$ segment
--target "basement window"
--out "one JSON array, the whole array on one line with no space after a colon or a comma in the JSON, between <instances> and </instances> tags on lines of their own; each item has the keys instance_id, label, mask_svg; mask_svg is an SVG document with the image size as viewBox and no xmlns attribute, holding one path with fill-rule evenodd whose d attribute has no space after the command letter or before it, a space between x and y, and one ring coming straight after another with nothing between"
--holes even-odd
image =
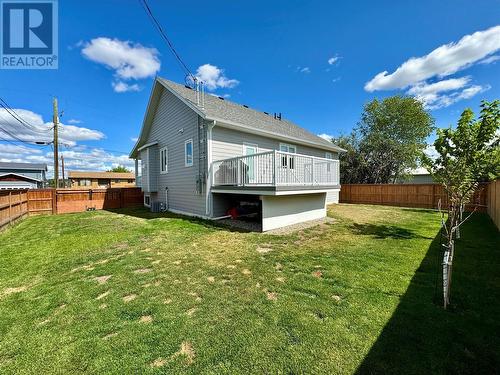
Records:
<instances>
[{"instance_id":1,"label":"basement window","mask_svg":"<svg viewBox=\"0 0 500 375\"><path fill-rule=\"evenodd\" d=\"M151 206L150 195L144 195L144 206L149 207Z\"/></svg>"}]
</instances>

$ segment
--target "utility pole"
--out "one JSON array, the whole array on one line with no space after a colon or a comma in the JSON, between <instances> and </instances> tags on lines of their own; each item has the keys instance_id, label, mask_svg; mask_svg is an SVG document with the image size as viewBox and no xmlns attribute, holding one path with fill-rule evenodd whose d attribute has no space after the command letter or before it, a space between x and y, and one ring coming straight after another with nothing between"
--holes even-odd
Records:
<instances>
[{"instance_id":1,"label":"utility pole","mask_svg":"<svg viewBox=\"0 0 500 375\"><path fill-rule=\"evenodd\" d=\"M54 154L54 186L57 190L58 186L59 178L58 151L58 126L59 120L58 109L58 105L57 98L53 98L53 126L54 136L53 140Z\"/></svg>"},{"instance_id":2,"label":"utility pole","mask_svg":"<svg viewBox=\"0 0 500 375\"><path fill-rule=\"evenodd\" d=\"M61 155L61 160L62 176L62 186L63 188L67 187L65 185L65 172L64 161L64 157L65 156Z\"/></svg>"}]
</instances>

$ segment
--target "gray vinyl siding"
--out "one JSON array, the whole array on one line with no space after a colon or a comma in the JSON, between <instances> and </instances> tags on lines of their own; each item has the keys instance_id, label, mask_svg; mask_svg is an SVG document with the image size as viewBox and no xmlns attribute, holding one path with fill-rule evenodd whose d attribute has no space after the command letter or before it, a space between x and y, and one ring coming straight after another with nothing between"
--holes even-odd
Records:
<instances>
[{"instance_id":1,"label":"gray vinyl siding","mask_svg":"<svg viewBox=\"0 0 500 375\"><path fill-rule=\"evenodd\" d=\"M157 181L157 192L150 195L152 202L159 201L166 202L166 188L168 188L168 208L196 215L205 215L205 194L197 192L197 181L199 173L199 152L198 125L198 115L180 100L167 90L163 90L159 103L155 112L150 132L145 143L158 142L156 146L152 146L154 156L150 156L149 175ZM185 167L185 155L184 151L185 140L193 139L193 166ZM164 174L160 173L159 151L164 147L168 147L168 173Z\"/></svg>"},{"instance_id":2,"label":"gray vinyl siding","mask_svg":"<svg viewBox=\"0 0 500 375\"><path fill-rule=\"evenodd\" d=\"M302 145L296 144L292 142L284 142L274 139L253 134L245 133L235 130L216 126L212 131L212 161L220 160L243 155L243 144L246 143L258 145L258 153L280 149L280 143L288 143L296 146L297 152L299 154L324 158L329 151ZM334 159L338 159L338 153L332 152Z\"/></svg>"}]
</instances>

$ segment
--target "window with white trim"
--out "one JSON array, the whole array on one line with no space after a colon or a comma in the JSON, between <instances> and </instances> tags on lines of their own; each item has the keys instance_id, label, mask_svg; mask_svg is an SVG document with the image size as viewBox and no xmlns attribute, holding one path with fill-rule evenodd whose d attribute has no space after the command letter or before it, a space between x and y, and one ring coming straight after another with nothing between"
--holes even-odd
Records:
<instances>
[{"instance_id":1,"label":"window with white trim","mask_svg":"<svg viewBox=\"0 0 500 375\"><path fill-rule=\"evenodd\" d=\"M282 155L281 160L281 164L282 168L285 168L294 169L294 156L290 155ZM296 152L296 146L291 144L281 143L280 144L280 151L295 154Z\"/></svg>"},{"instance_id":2,"label":"window with white trim","mask_svg":"<svg viewBox=\"0 0 500 375\"><path fill-rule=\"evenodd\" d=\"M325 158L328 159L333 160L333 154L330 152L325 152Z\"/></svg>"},{"instance_id":3,"label":"window with white trim","mask_svg":"<svg viewBox=\"0 0 500 375\"><path fill-rule=\"evenodd\" d=\"M186 141L185 142L185 166L188 167L193 166L193 141L194 140L190 139Z\"/></svg>"},{"instance_id":4,"label":"window with white trim","mask_svg":"<svg viewBox=\"0 0 500 375\"><path fill-rule=\"evenodd\" d=\"M144 206L149 207L151 206L150 195L146 195L145 193L144 198Z\"/></svg>"},{"instance_id":5,"label":"window with white trim","mask_svg":"<svg viewBox=\"0 0 500 375\"><path fill-rule=\"evenodd\" d=\"M333 160L333 154L330 152L325 152L325 158L331 160ZM327 162L327 166L326 170L327 168L327 173L330 173L331 171L331 162Z\"/></svg>"},{"instance_id":6,"label":"window with white trim","mask_svg":"<svg viewBox=\"0 0 500 375\"><path fill-rule=\"evenodd\" d=\"M161 149L160 150L160 173L162 174L166 174L168 171L168 149L169 148L165 147Z\"/></svg>"}]
</instances>

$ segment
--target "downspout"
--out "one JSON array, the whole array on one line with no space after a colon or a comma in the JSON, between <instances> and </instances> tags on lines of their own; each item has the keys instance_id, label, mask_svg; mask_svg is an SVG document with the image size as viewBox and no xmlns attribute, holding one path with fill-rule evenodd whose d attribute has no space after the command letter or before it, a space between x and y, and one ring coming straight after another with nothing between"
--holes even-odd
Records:
<instances>
[{"instance_id":1,"label":"downspout","mask_svg":"<svg viewBox=\"0 0 500 375\"><path fill-rule=\"evenodd\" d=\"M208 170L206 186L206 216L212 217L213 213L213 201L211 193L212 179L213 175L212 164L212 130L216 124L215 119L212 124L207 124L207 168Z\"/></svg>"}]
</instances>

